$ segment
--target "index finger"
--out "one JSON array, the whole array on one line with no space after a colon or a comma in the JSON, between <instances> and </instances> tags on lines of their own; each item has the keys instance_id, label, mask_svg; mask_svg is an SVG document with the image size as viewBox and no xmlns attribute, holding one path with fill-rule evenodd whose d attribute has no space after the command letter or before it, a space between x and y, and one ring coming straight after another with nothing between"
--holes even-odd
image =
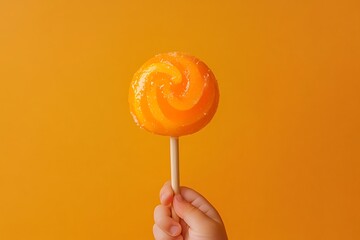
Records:
<instances>
[{"instance_id":1,"label":"index finger","mask_svg":"<svg viewBox=\"0 0 360 240\"><path fill-rule=\"evenodd\" d=\"M160 200L161 204L168 206L169 205L172 203L174 194L173 190L172 190L170 181L167 181L163 186L160 191Z\"/></svg>"}]
</instances>

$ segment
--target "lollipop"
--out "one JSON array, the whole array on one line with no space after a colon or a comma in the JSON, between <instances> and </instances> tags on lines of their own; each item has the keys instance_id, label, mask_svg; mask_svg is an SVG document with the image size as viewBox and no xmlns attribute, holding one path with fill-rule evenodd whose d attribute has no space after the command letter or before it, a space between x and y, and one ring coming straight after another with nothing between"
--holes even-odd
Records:
<instances>
[{"instance_id":1,"label":"lollipop","mask_svg":"<svg viewBox=\"0 0 360 240\"><path fill-rule=\"evenodd\" d=\"M179 189L178 137L191 134L197 132L209 123L216 111L219 99L219 92L217 82L212 72L203 62L196 58L187 54L176 52L157 55L149 60L135 73L130 87L129 98L130 112L135 122L139 127L156 134L170 136L171 177L172 187L177 194Z\"/></svg>"}]
</instances>

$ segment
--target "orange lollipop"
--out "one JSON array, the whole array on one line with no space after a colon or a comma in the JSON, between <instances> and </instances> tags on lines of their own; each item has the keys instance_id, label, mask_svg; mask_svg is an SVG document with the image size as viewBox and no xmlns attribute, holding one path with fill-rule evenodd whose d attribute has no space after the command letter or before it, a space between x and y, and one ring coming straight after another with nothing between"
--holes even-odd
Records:
<instances>
[{"instance_id":1,"label":"orange lollipop","mask_svg":"<svg viewBox=\"0 0 360 240\"><path fill-rule=\"evenodd\" d=\"M157 55L149 60L135 73L130 87L129 98L130 111L137 125L153 133L163 135L170 136L171 167L172 169L172 186L175 192L179 192L178 153L178 137L194 133L201 129L210 122L216 111L219 99L219 92L217 82L213 73L203 62L196 58L187 54L176 52Z\"/></svg>"},{"instance_id":2,"label":"orange lollipop","mask_svg":"<svg viewBox=\"0 0 360 240\"><path fill-rule=\"evenodd\" d=\"M135 74L132 81L129 94L129 101L131 113L135 121L140 127L157 134L171 136L181 136L191 134L198 131L206 125L212 118L216 111L219 99L219 93L216 80L210 69L200 60L192 56L183 53L174 52L170 53L162 54L157 55L145 63Z\"/></svg>"}]
</instances>

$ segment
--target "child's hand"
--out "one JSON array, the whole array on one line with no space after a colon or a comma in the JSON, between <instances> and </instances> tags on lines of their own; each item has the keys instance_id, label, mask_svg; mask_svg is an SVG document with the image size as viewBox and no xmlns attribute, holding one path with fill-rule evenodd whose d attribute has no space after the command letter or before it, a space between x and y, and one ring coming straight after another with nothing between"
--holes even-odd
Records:
<instances>
[{"instance_id":1,"label":"child's hand","mask_svg":"<svg viewBox=\"0 0 360 240\"><path fill-rule=\"evenodd\" d=\"M156 240L227 240L226 231L220 216L213 206L202 196L194 190L185 187L181 187L181 194L174 195L169 182L167 182L162 188L160 192L160 200L161 204L156 207L154 213L154 217L155 223L153 229L154 236ZM180 219L180 223L174 220L171 216L171 210L172 206Z\"/></svg>"}]
</instances>

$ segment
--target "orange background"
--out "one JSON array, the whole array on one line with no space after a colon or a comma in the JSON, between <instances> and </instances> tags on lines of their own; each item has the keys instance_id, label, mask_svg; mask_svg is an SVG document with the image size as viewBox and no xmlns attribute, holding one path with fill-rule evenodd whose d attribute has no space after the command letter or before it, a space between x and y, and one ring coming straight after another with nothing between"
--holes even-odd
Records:
<instances>
[{"instance_id":1,"label":"orange background","mask_svg":"<svg viewBox=\"0 0 360 240\"><path fill-rule=\"evenodd\" d=\"M169 177L168 139L148 133L137 128L130 117L127 101L128 87L133 74L145 61L156 53L176 50L189 52L199 57L211 67L218 79L221 92L219 110L210 125L198 133L181 139L181 182L202 192L219 210L225 222L230 239L360 239L360 233L360 13L360 1L147 1L14 1L0 2L0 240L83 239L152 239L152 209L158 202L158 190Z\"/></svg>"}]
</instances>

